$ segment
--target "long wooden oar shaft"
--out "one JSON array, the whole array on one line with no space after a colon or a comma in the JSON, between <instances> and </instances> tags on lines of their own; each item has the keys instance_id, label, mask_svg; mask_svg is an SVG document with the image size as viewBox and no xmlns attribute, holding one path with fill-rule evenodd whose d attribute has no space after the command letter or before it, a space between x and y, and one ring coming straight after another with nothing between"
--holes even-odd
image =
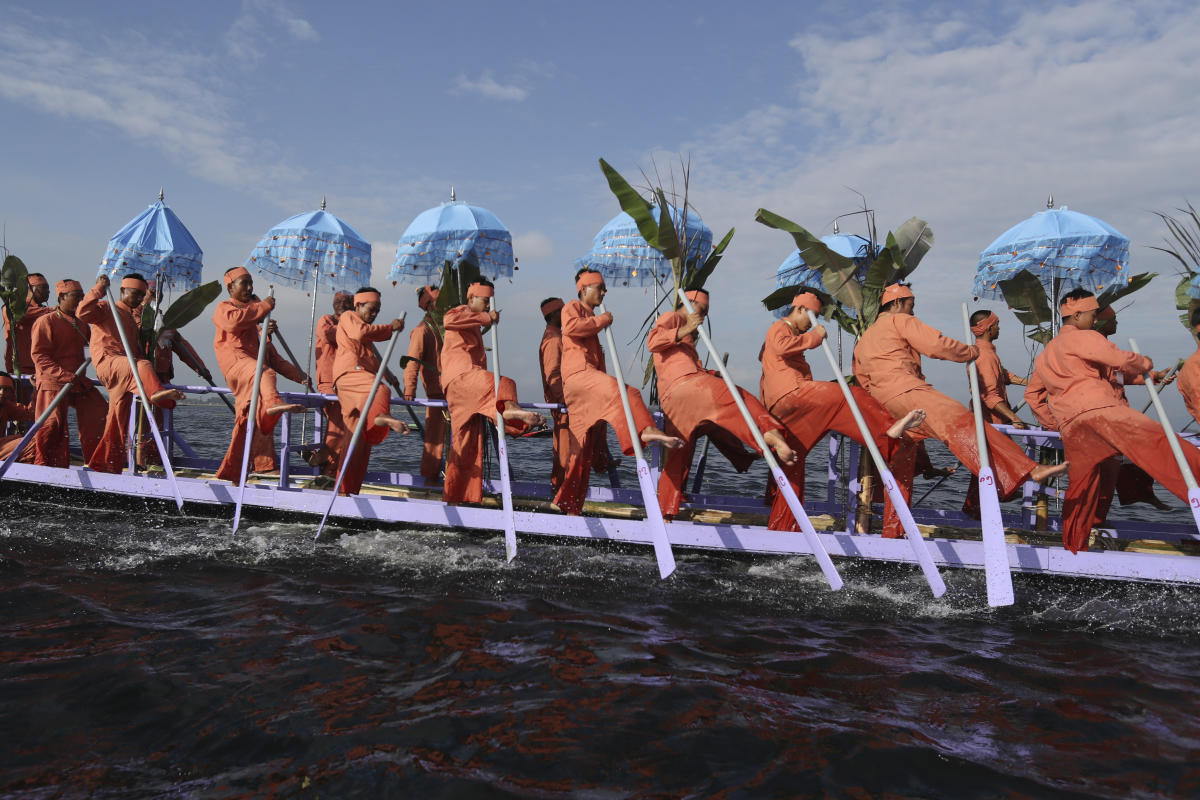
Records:
<instances>
[{"instance_id":1,"label":"long wooden oar shaft","mask_svg":"<svg viewBox=\"0 0 1200 800\"><path fill-rule=\"evenodd\" d=\"M179 511L183 506L183 501L167 451L164 444L138 369L138 364L112 295L111 289L107 293L111 313L125 352L142 407L146 415L166 474L174 495Z\"/></svg>"},{"instance_id":2,"label":"long wooden oar shaft","mask_svg":"<svg viewBox=\"0 0 1200 800\"><path fill-rule=\"evenodd\" d=\"M610 359L613 365L617 386L630 438L634 452L637 475L661 578L665 579L675 570L676 564L649 467L645 459L639 432L636 428L628 396L619 354L616 347L610 325L604 329ZM597 306L600 313L605 313L603 304Z\"/></svg>"},{"instance_id":3,"label":"long wooden oar shaft","mask_svg":"<svg viewBox=\"0 0 1200 800\"><path fill-rule=\"evenodd\" d=\"M818 536L812 523L757 426L726 366L717 356L718 351L713 344L706 330L701 326L697 330L700 337L714 358L729 391L758 447L766 461L779 490L800 526L806 540L831 588L835 590L842 588L843 581ZM694 306L680 287L676 294L689 315L694 313Z\"/></svg>"},{"instance_id":4,"label":"long wooden oar shaft","mask_svg":"<svg viewBox=\"0 0 1200 800\"><path fill-rule=\"evenodd\" d=\"M260 339L254 378L250 400L241 468L239 475L239 488L231 534L236 534L240 525L241 514L248 475L247 476L257 413L260 400L260 386L269 338L269 331L272 309L268 309L267 313L261 321ZM268 296L273 296L273 292Z\"/></svg>"},{"instance_id":5,"label":"long wooden oar shaft","mask_svg":"<svg viewBox=\"0 0 1200 800\"><path fill-rule=\"evenodd\" d=\"M1183 452L1178 439L1170 423L1164 407L1160 398L1151 373L1147 372L1145 376L1145 383L1158 415L1172 453L1188 489L1188 503L1198 529L1200 529L1200 488ZM1130 349L1136 354L1141 355L1135 340L1129 339Z\"/></svg>"},{"instance_id":6,"label":"long wooden oar shaft","mask_svg":"<svg viewBox=\"0 0 1200 800\"><path fill-rule=\"evenodd\" d=\"M72 387L72 382L68 381L59 391L47 407L43 411L22 438L16 447L0 466L0 480L4 476L10 467L31 440L35 434L65 397ZM74 378L82 375L91 363L91 358L87 357L74 374Z\"/></svg>"},{"instance_id":7,"label":"long wooden oar shaft","mask_svg":"<svg viewBox=\"0 0 1200 800\"><path fill-rule=\"evenodd\" d=\"M331 495L329 503L321 519L314 541L319 539L335 501L356 448L362 437L366 427L368 414L387 368L387 364L390 359L401 330L397 330L393 333L375 376L361 414L353 432L352 437L342 461L342 465L337 476ZM407 316L404 312L401 319Z\"/></svg>"},{"instance_id":8,"label":"long wooden oar shaft","mask_svg":"<svg viewBox=\"0 0 1200 800\"><path fill-rule=\"evenodd\" d=\"M516 543L515 512L513 506L512 491L507 453L507 446L503 412L497 407L496 420L498 461L501 475L501 491L505 530L505 541L506 559L511 562L516 556ZM492 362L494 381L494 393L499 406L500 383L501 379L497 324L492 324L491 329L492 353Z\"/></svg>"},{"instance_id":9,"label":"long wooden oar shaft","mask_svg":"<svg viewBox=\"0 0 1200 800\"><path fill-rule=\"evenodd\" d=\"M974 360L967 364L969 384L972 400L979 465L979 470L976 477L980 507L984 554L986 587L989 607L1013 605L1014 596L1008 552L995 477L990 465L982 403L978 383L978 369ZM969 341L972 335L967 303L962 303L962 310L965 338Z\"/></svg>"}]
</instances>

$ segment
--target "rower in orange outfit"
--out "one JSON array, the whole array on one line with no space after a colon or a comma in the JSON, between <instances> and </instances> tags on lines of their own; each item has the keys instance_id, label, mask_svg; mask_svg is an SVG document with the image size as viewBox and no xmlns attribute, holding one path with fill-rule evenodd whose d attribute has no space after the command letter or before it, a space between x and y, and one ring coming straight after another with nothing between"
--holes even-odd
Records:
<instances>
[{"instance_id":1,"label":"rower in orange outfit","mask_svg":"<svg viewBox=\"0 0 1200 800\"><path fill-rule=\"evenodd\" d=\"M553 297L541 301L540 311L546 323L546 327L539 345L539 364L545 402L564 405L562 366L563 347L562 324L562 311L565 305L561 298ZM550 413L553 421L553 464L550 482L552 491L557 491L562 484L570 454L570 432L566 413L555 410Z\"/></svg>"},{"instance_id":2,"label":"rower in orange outfit","mask_svg":"<svg viewBox=\"0 0 1200 800\"><path fill-rule=\"evenodd\" d=\"M1079 288L1066 294L1060 305L1063 327L1035 361L1034 377L1024 395L1039 418L1057 422L1070 466L1068 474L1069 483L1063 505L1063 543L1072 552L1087 549L1091 528L1104 523L1102 512L1111 501L1116 475L1114 456L1119 454L1130 460L1186 503L1187 487L1171 454L1165 433L1158 423L1122 404L1114 394L1108 371L1119 370L1127 381L1152 370L1151 359L1118 348L1092 328L1099 305L1092 293ZM1200 451L1180 438L1180 446L1194 474L1200 474Z\"/></svg>"},{"instance_id":3,"label":"rower in orange outfit","mask_svg":"<svg viewBox=\"0 0 1200 800\"><path fill-rule=\"evenodd\" d=\"M76 311L84 295L80 283L73 280L61 280L56 283L58 306L38 318L33 327L31 339L31 355L38 376L35 413L38 417L50 404L63 386L70 382L72 388L34 435L35 464L64 468L70 465L67 409L74 408L81 449L85 463L90 460L103 433L108 404L87 375L73 376L85 359L84 347L90 343L91 330L88 324L76 318Z\"/></svg>"},{"instance_id":4,"label":"rower in orange outfit","mask_svg":"<svg viewBox=\"0 0 1200 800\"><path fill-rule=\"evenodd\" d=\"M363 414L368 421L349 462L345 467L339 493L345 495L359 493L367 468L371 449L382 442L392 430L407 436L409 429L408 424L390 416L391 391L380 383L368 405L369 396L377 372L382 368L381 359L372 346L373 342L386 340L404 328L404 319L397 318L386 324L372 325L381 308L381 294L372 287L362 287L353 296L353 310L340 314L336 337L336 353L333 366L334 382L346 432L337 448L339 473L343 470L343 461L349 449L354 430Z\"/></svg>"},{"instance_id":5,"label":"rower in orange outfit","mask_svg":"<svg viewBox=\"0 0 1200 800\"><path fill-rule=\"evenodd\" d=\"M467 287L467 303L448 310L443 319L445 334L440 361L441 379L450 416L452 438L446 468L443 498L448 503L477 503L482 500L483 420L494 422L498 410L502 414L508 434L516 435L529 429L544 426L544 418L538 413L519 408L515 383L509 378L501 376L499 396L495 391L493 373L487 370L482 331L499 322L500 313L490 309L495 286L489 281L482 278Z\"/></svg>"},{"instance_id":6,"label":"rower in orange outfit","mask_svg":"<svg viewBox=\"0 0 1200 800\"><path fill-rule=\"evenodd\" d=\"M324 315L317 320L314 337L315 366L314 370L318 392L327 396L335 393L333 368L337 349L336 335L339 320L342 314L353 309L353 294L339 290L334 295L332 302L333 313ZM309 454L306 459L310 466L322 466L324 474L336 477L336 461L335 454L347 431L343 421L341 405L337 400L326 400L321 407L325 420L325 428L322 446Z\"/></svg>"},{"instance_id":7,"label":"rower in orange outfit","mask_svg":"<svg viewBox=\"0 0 1200 800\"><path fill-rule=\"evenodd\" d=\"M94 286L77 306L76 316L79 320L88 323L91 329L90 350L98 377L109 393L108 413L102 437L87 464L89 468L103 472L120 473L126 465L126 439L131 406L137 387L109 302L105 298L109 284L108 276L101 275ZM184 398L184 394L177 390L163 388L152 363L147 359L138 357L140 318L139 310L149 286L141 275L129 274L122 278L120 296L114 307L120 318L129 346L133 348L136 367L150 402L162 408L173 408L176 401Z\"/></svg>"},{"instance_id":8,"label":"rower in orange outfit","mask_svg":"<svg viewBox=\"0 0 1200 800\"><path fill-rule=\"evenodd\" d=\"M20 433L5 435L9 422L31 422L34 418L33 408L28 404L15 402L16 387L12 377L7 373L0 373L0 462L7 460L24 436ZM36 452L34 443L30 442L16 460L21 463L35 463Z\"/></svg>"},{"instance_id":9,"label":"rower in orange outfit","mask_svg":"<svg viewBox=\"0 0 1200 800\"><path fill-rule=\"evenodd\" d=\"M576 273L577 298L561 309L561 374L563 398L567 407L568 453L564 478L555 495L555 503L569 514L581 514L597 444L603 447L606 424L614 429L623 452L631 456L634 450L616 379L607 373L604 353L599 340L599 333L613 323L611 311L596 315L596 309L603 301L607 288L602 273L585 268ZM656 427L639 391L626 384L624 390L627 396L640 441L646 445L660 443L670 449L682 448L685 442L679 437L667 435Z\"/></svg>"},{"instance_id":10,"label":"rower in orange outfit","mask_svg":"<svg viewBox=\"0 0 1200 800\"><path fill-rule=\"evenodd\" d=\"M1178 389L1184 400L1187 410L1194 420L1200 423L1200 345L1197 350L1188 357L1178 373ZM1200 307L1191 312L1189 320L1191 330L1194 336L1200 337Z\"/></svg>"},{"instance_id":11,"label":"rower in orange outfit","mask_svg":"<svg viewBox=\"0 0 1200 800\"><path fill-rule=\"evenodd\" d=\"M10 321L10 316L7 304L1 309L3 315L5 342L5 369L12 373L14 366L19 367L21 375L33 381L36 371L31 354L31 342L32 328L37 319L49 311L45 306L49 296L49 287L47 279L40 273L28 273L27 278L28 289L25 312L14 331Z\"/></svg>"},{"instance_id":12,"label":"rower in orange outfit","mask_svg":"<svg viewBox=\"0 0 1200 800\"><path fill-rule=\"evenodd\" d=\"M784 425L789 442L798 457L798 474L803 476L806 456L821 438L833 430L862 443L862 435L840 386L835 382L815 382L805 356L806 351L820 346L826 335L825 327L812 326L809 313L818 314L822 308L821 300L812 292L799 292L793 299L788 315L769 327L760 357L762 364L761 399L765 408ZM924 412L918 408L907 412L902 419L896 420L862 388L854 386L851 391L885 461L913 459L916 443L903 432L924 422ZM768 528L773 530L796 531L800 529L785 500L770 481L767 495L773 498ZM885 514L885 529L894 537L902 536L902 526L887 499ZM804 483L800 480L791 482L796 495L803 503Z\"/></svg>"},{"instance_id":13,"label":"rower in orange outfit","mask_svg":"<svg viewBox=\"0 0 1200 800\"><path fill-rule=\"evenodd\" d=\"M926 412L925 422L907 432L915 440L938 438L974 474L978 475L979 461L973 414L964 405L937 391L926 382L921 367L921 355L962 363L978 358L979 349L947 337L914 316L915 298L910 288L902 284L891 284L882 293L880 314L859 340L854 353L854 372L860 385L892 415L900 418L918 407ZM1000 499L1005 499L1016 493L1027 478L1039 482L1066 471L1066 465L1040 465L1033 461L1010 439L989 426L984 428ZM906 459L895 459L893 474L906 499L911 497L915 461ZM885 531L885 536L897 535L897 531Z\"/></svg>"},{"instance_id":14,"label":"rower in orange outfit","mask_svg":"<svg viewBox=\"0 0 1200 800\"><path fill-rule=\"evenodd\" d=\"M653 356L662 408L666 417L665 434L682 438L684 445L667 453L658 489L659 503L665 518L677 514L683 499L683 490L698 438L706 434L739 472L744 472L760 454L745 420L719 373L703 369L695 348L695 334L709 311L709 293L702 288L686 292L695 309L692 314L686 314L678 303L675 310L661 314L647 338L647 347ZM743 389L738 389L765 441L776 453L785 473L794 483L803 481L802 463L786 440L783 427L753 395ZM753 448L753 453L742 448L743 442Z\"/></svg>"},{"instance_id":15,"label":"rower in orange outfit","mask_svg":"<svg viewBox=\"0 0 1200 800\"><path fill-rule=\"evenodd\" d=\"M230 297L218 304L213 315L215 331L213 347L220 368L234 396L237 413L230 445L216 473L216 478L238 483L242 480L241 469L252 394L257 388L259 395L255 424L255 432L270 436L282 414L302 412L305 406L298 403L286 403L277 391L277 373L298 383L308 384L308 376L280 356L268 342L260 385L255 387L254 382L260 339L258 324L275 306L274 296L261 301L253 294L253 278L244 267L234 267L224 273L224 282Z\"/></svg>"},{"instance_id":16,"label":"rower in orange outfit","mask_svg":"<svg viewBox=\"0 0 1200 800\"><path fill-rule=\"evenodd\" d=\"M421 380L427 400L444 400L444 394L438 368L442 346L442 335L432 311L440 293L437 287L426 285L417 290L419 308L426 313L421 322L411 333L404 374L404 399L411 402L415 399L418 375ZM435 484L440 482L446 430L446 412L444 408L427 406L425 410L425 434L420 472L426 482Z\"/></svg>"}]
</instances>

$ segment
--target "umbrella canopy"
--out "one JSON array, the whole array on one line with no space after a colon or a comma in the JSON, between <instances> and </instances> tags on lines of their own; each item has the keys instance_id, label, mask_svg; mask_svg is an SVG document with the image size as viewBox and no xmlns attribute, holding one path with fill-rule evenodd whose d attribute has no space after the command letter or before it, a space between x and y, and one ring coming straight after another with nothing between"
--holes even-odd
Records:
<instances>
[{"instance_id":1,"label":"umbrella canopy","mask_svg":"<svg viewBox=\"0 0 1200 800\"><path fill-rule=\"evenodd\" d=\"M400 237L390 276L391 281L439 285L446 262L456 268L461 261L475 263L482 276L492 280L513 275L514 263L511 234L499 219L488 210L459 201L451 201L425 211L418 215Z\"/></svg>"},{"instance_id":2,"label":"umbrella canopy","mask_svg":"<svg viewBox=\"0 0 1200 800\"><path fill-rule=\"evenodd\" d=\"M274 282L308 291L352 291L371 283L371 245L354 229L338 217L326 211L322 202L322 209L296 215L274 226L253 249L244 266L270 278Z\"/></svg>"},{"instance_id":3,"label":"umbrella canopy","mask_svg":"<svg viewBox=\"0 0 1200 800\"><path fill-rule=\"evenodd\" d=\"M130 273L137 273L149 279L160 278L164 286L187 291L200 286L203 252L187 229L172 210L163 203L161 192L160 199L128 223L109 240L97 275L107 274L113 282Z\"/></svg>"},{"instance_id":4,"label":"umbrella canopy","mask_svg":"<svg viewBox=\"0 0 1200 800\"><path fill-rule=\"evenodd\" d=\"M1059 294L1080 287L1098 294L1127 283L1131 277L1128 268L1128 238L1101 220L1060 206L1040 212L1006 231L981 253L973 288L975 296L1004 300L998 282L1012 278L1022 270L1027 270L1040 280L1052 302L1056 299L1053 284L1055 279L1060 279Z\"/></svg>"},{"instance_id":5,"label":"umbrella canopy","mask_svg":"<svg viewBox=\"0 0 1200 800\"><path fill-rule=\"evenodd\" d=\"M670 262L662 256L661 252L650 246L642 236L633 217L622 211L603 227L595 237L593 246L587 254L575 260L575 269L589 267L602 272L607 283L625 286L651 286L657 281L669 280L672 275ZM686 220L678 209L671 205L670 213L685 249L685 261L703 261L712 249L713 233L694 212L688 210ZM656 220L660 220L660 209L654 206L653 213Z\"/></svg>"},{"instance_id":6,"label":"umbrella canopy","mask_svg":"<svg viewBox=\"0 0 1200 800\"><path fill-rule=\"evenodd\" d=\"M836 233L828 236L822 237L821 241L833 251L856 262L855 278L862 281L868 267L878 253L879 247L873 247L868 239L857 235ZM780 289L789 286L797 286L829 294L822 282L821 272L807 265L803 258L802 251L798 249L792 252L778 268L775 288ZM785 305L773 312L780 319L788 313L789 307ZM846 309L848 313L855 314L854 309Z\"/></svg>"}]
</instances>

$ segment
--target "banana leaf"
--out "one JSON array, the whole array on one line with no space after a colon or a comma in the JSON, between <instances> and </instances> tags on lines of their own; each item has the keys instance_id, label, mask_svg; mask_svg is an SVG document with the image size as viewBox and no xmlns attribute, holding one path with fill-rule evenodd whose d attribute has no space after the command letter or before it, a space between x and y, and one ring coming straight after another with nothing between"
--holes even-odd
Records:
<instances>
[{"instance_id":1,"label":"banana leaf","mask_svg":"<svg viewBox=\"0 0 1200 800\"><path fill-rule=\"evenodd\" d=\"M1191 299L1187 292L1192 276L1190 275L1184 275L1177 284L1175 291L1176 310L1188 309Z\"/></svg>"},{"instance_id":2,"label":"banana leaf","mask_svg":"<svg viewBox=\"0 0 1200 800\"><path fill-rule=\"evenodd\" d=\"M896 264L896 273L893 280L902 280L910 274L915 269L934 243L934 234L927 222L914 216L897 228L894 233L894 240L899 251L899 259Z\"/></svg>"},{"instance_id":3,"label":"banana leaf","mask_svg":"<svg viewBox=\"0 0 1200 800\"><path fill-rule=\"evenodd\" d=\"M221 294L221 282L215 280L189 291L177 299L163 315L161 330L174 329L179 329L195 319ZM143 325L147 316L151 318L151 324L153 324L153 314L145 314L143 318Z\"/></svg>"},{"instance_id":4,"label":"banana leaf","mask_svg":"<svg viewBox=\"0 0 1200 800\"><path fill-rule=\"evenodd\" d=\"M1036 329L1028 334L1028 338L1044 346L1053 338L1053 333L1051 329L1040 326L1039 325Z\"/></svg>"},{"instance_id":5,"label":"banana leaf","mask_svg":"<svg viewBox=\"0 0 1200 800\"><path fill-rule=\"evenodd\" d=\"M1038 278L1027 270L1022 270L1011 279L999 282L999 287L1008 306L1023 325L1032 326L1051 322L1053 317L1045 290Z\"/></svg>"},{"instance_id":6,"label":"banana leaf","mask_svg":"<svg viewBox=\"0 0 1200 800\"><path fill-rule=\"evenodd\" d=\"M399 367L403 370L410 362L419 364L423 368L430 370L435 374L439 374L438 365L427 361L421 360L411 356L405 355L400 357L399 362Z\"/></svg>"},{"instance_id":7,"label":"banana leaf","mask_svg":"<svg viewBox=\"0 0 1200 800\"><path fill-rule=\"evenodd\" d=\"M806 263L821 273L823 287L841 304L855 309L861 314L863 303L862 288L854 278L856 267L855 262L835 252L801 226L766 209L760 207L755 215L755 220L760 223L789 233L800 250Z\"/></svg>"},{"instance_id":8,"label":"banana leaf","mask_svg":"<svg viewBox=\"0 0 1200 800\"><path fill-rule=\"evenodd\" d=\"M664 192L661 188L657 188L655 193L657 198L659 211L659 223L657 227L657 242L650 243L663 253L664 258L675 262L682 258L679 238L670 211L670 206L667 201ZM639 223L639 232L642 227Z\"/></svg>"},{"instance_id":9,"label":"banana leaf","mask_svg":"<svg viewBox=\"0 0 1200 800\"><path fill-rule=\"evenodd\" d=\"M1100 295L1097 299L1101 309L1110 306L1118 300L1141 289L1145 286L1155 277L1157 277L1157 273L1142 273L1132 277L1127 284L1118 289L1108 291Z\"/></svg>"},{"instance_id":10,"label":"banana leaf","mask_svg":"<svg viewBox=\"0 0 1200 800\"><path fill-rule=\"evenodd\" d=\"M25 312L28 293L28 271L21 259L14 255L6 255L0 268L0 297L7 308L14 325L21 321Z\"/></svg>"},{"instance_id":11,"label":"banana leaf","mask_svg":"<svg viewBox=\"0 0 1200 800\"><path fill-rule=\"evenodd\" d=\"M599 164L608 182L610 189L616 197L622 210L633 218L643 238L652 246L659 249L659 226L654 218L651 205L638 193L630 185L614 168L601 158ZM668 213L665 205L660 213Z\"/></svg>"},{"instance_id":12,"label":"banana leaf","mask_svg":"<svg viewBox=\"0 0 1200 800\"><path fill-rule=\"evenodd\" d=\"M736 229L732 228L710 253L702 265L697 268L693 265L686 276L683 285L686 290L702 288L705 282L722 258L724 252L734 235Z\"/></svg>"},{"instance_id":13,"label":"banana leaf","mask_svg":"<svg viewBox=\"0 0 1200 800\"><path fill-rule=\"evenodd\" d=\"M879 254L867 270L863 283L863 306L860 316L863 330L873 324L878 315L880 302L884 288L893 281L897 271L903 267L903 257L893 234L889 232L885 247L881 248Z\"/></svg>"}]
</instances>

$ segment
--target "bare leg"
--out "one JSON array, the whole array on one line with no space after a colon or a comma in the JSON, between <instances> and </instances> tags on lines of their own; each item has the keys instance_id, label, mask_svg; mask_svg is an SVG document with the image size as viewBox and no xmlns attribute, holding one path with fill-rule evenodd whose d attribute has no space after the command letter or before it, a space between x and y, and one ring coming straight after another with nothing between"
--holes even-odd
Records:
<instances>
[{"instance_id":1,"label":"bare leg","mask_svg":"<svg viewBox=\"0 0 1200 800\"><path fill-rule=\"evenodd\" d=\"M173 400L178 401L184 400L186 396L182 391L171 389L164 389L150 396L150 402L156 405L160 405L164 402Z\"/></svg>"},{"instance_id":2,"label":"bare leg","mask_svg":"<svg viewBox=\"0 0 1200 800\"><path fill-rule=\"evenodd\" d=\"M267 409L266 413L273 416L288 413L298 413L304 411L304 405L297 403L287 404L289 403L278 404Z\"/></svg>"},{"instance_id":3,"label":"bare leg","mask_svg":"<svg viewBox=\"0 0 1200 800\"><path fill-rule=\"evenodd\" d=\"M888 438L898 439L907 430L918 426L924 422L926 415L922 409L915 409L910 411L890 427L886 431Z\"/></svg>"},{"instance_id":4,"label":"bare leg","mask_svg":"<svg viewBox=\"0 0 1200 800\"><path fill-rule=\"evenodd\" d=\"M1063 462L1062 464L1054 465L1040 465L1034 468L1030 474L1030 480L1038 483L1042 483L1053 477L1064 474L1068 471L1069 466L1069 462Z\"/></svg>"},{"instance_id":5,"label":"bare leg","mask_svg":"<svg viewBox=\"0 0 1200 800\"><path fill-rule=\"evenodd\" d=\"M384 426L388 427L393 431L405 435L409 433L410 429L407 423L387 415L379 415L374 420L374 425L379 426Z\"/></svg>"},{"instance_id":6,"label":"bare leg","mask_svg":"<svg viewBox=\"0 0 1200 800\"><path fill-rule=\"evenodd\" d=\"M506 406L502 414L504 420L518 420L531 428L536 430L545 427L545 418L539 413L535 411L522 409L519 405L511 401L506 401Z\"/></svg>"},{"instance_id":7,"label":"bare leg","mask_svg":"<svg viewBox=\"0 0 1200 800\"><path fill-rule=\"evenodd\" d=\"M776 453L780 462L791 467L796 461L797 457L795 453L786 442L783 436L777 430L763 431L763 437L766 442Z\"/></svg>"},{"instance_id":8,"label":"bare leg","mask_svg":"<svg viewBox=\"0 0 1200 800\"><path fill-rule=\"evenodd\" d=\"M669 449L678 449L684 446L684 440L678 437L667 435L662 431L652 426L648 426L641 431L639 437L643 444L649 445L654 443L658 443Z\"/></svg>"}]
</instances>

